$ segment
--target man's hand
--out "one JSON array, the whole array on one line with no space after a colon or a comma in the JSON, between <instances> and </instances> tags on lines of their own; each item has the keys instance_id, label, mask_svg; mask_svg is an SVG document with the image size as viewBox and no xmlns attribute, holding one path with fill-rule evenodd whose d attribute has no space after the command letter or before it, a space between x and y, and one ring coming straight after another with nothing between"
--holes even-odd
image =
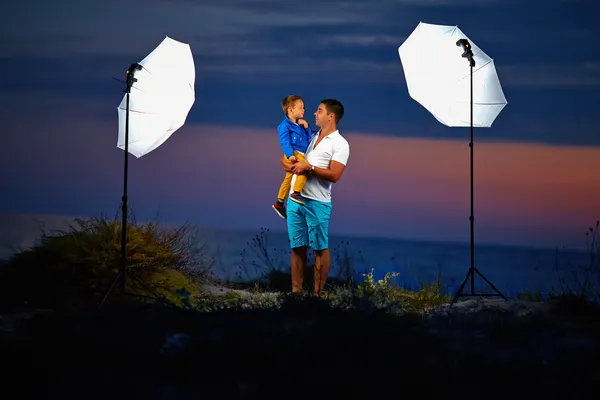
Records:
<instances>
[{"instance_id":1,"label":"man's hand","mask_svg":"<svg viewBox=\"0 0 600 400\"><path fill-rule=\"evenodd\" d=\"M304 128L308 128L308 122L306 120L302 119L298 119L298 124L303 126Z\"/></svg>"},{"instance_id":2,"label":"man's hand","mask_svg":"<svg viewBox=\"0 0 600 400\"><path fill-rule=\"evenodd\" d=\"M341 177L345 168L345 165L337 161L331 160L328 168L314 168L314 177L336 183ZM307 162L300 159L297 163L293 164L288 162L287 166L289 166L289 171L298 175L304 174L311 170L312 166ZM285 170L286 166L282 161L282 165Z\"/></svg>"},{"instance_id":3,"label":"man's hand","mask_svg":"<svg viewBox=\"0 0 600 400\"><path fill-rule=\"evenodd\" d=\"M293 155L287 159L293 163L296 163L298 160L296 156L294 155Z\"/></svg>"},{"instance_id":4,"label":"man's hand","mask_svg":"<svg viewBox=\"0 0 600 400\"><path fill-rule=\"evenodd\" d=\"M298 160L291 168L292 172L298 175L308 172L312 167L309 163L303 160Z\"/></svg>"}]
</instances>

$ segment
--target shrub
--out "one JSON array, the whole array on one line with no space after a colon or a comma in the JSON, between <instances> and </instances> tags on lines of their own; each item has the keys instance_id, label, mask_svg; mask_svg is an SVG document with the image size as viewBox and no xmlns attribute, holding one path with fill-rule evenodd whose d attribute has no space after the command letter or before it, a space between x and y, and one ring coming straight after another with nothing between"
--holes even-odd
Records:
<instances>
[{"instance_id":1,"label":"shrub","mask_svg":"<svg viewBox=\"0 0 600 400\"><path fill-rule=\"evenodd\" d=\"M441 274L438 275L434 282L422 284L418 291L411 291L404 288L392 285L391 279L400 274L396 272L392 273L388 272L383 279L376 281L373 277L374 270L372 267L371 272L364 274L365 278L364 282L357 286L359 296L369 298L378 308L387 308L393 306L400 305L403 310L409 312L426 313L431 311L441 305L447 303L451 300L450 296L443 294L442 287L443 287Z\"/></svg>"},{"instance_id":2,"label":"shrub","mask_svg":"<svg viewBox=\"0 0 600 400\"><path fill-rule=\"evenodd\" d=\"M585 235L586 238L587 262L582 263L578 263L574 265L569 263L565 266L561 265L558 259L558 253L555 268L558 280L558 286L552 296L572 296L584 298L589 301L597 301L600 297L600 221L597 220L594 227L589 227Z\"/></svg>"},{"instance_id":3,"label":"shrub","mask_svg":"<svg viewBox=\"0 0 600 400\"><path fill-rule=\"evenodd\" d=\"M0 267L0 295L4 305L26 304L37 307L85 306L100 300L116 276L121 258L121 221L99 218L77 219L68 231L61 231L50 234L42 230L41 242L32 248L16 253ZM175 292L182 288L192 293L198 292L199 284L210 278L211 262L205 259L202 247L196 245L195 232L189 224L174 228L162 227L156 222L139 224L132 220L127 224L127 257L129 269L153 291L173 302L182 302ZM128 293L152 296L132 279L126 279L126 289Z\"/></svg>"}]
</instances>

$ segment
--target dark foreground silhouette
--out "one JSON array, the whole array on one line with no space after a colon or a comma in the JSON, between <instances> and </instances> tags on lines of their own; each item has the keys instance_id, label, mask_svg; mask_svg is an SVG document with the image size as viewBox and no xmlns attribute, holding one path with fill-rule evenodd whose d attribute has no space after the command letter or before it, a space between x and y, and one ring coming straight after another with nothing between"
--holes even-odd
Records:
<instances>
[{"instance_id":1,"label":"dark foreground silhouette","mask_svg":"<svg viewBox=\"0 0 600 400\"><path fill-rule=\"evenodd\" d=\"M204 313L148 304L107 305L101 309L69 314L39 313L27 319L13 319L14 325L8 330L6 315L1 341L4 393L14 390L20 399L34 393L49 397L167 399L184 398L366 398L434 398L462 396L481 399L507 397L514 398L593 398L598 395L596 386L600 372L600 313L594 308L580 312L554 307L550 319L547 313L521 318L496 318L484 312L476 317L425 320L419 316L391 316L373 309L346 311L331 308L324 300L288 300L281 309L273 310L226 310Z\"/></svg>"}]
</instances>

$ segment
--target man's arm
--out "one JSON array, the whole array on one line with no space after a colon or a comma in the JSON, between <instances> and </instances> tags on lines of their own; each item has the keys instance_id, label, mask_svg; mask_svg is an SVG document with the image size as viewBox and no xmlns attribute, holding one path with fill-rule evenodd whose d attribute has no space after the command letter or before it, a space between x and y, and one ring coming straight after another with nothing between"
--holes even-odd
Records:
<instances>
[{"instance_id":1,"label":"man's arm","mask_svg":"<svg viewBox=\"0 0 600 400\"><path fill-rule=\"evenodd\" d=\"M299 174L304 173L311 173L308 171L312 171L312 175L316 176L322 179L335 183L340 179L344 171L349 158L349 145L345 140L336 146L329 164L329 168L314 167L307 162L301 160L295 163L291 168L292 172Z\"/></svg>"},{"instance_id":2,"label":"man's arm","mask_svg":"<svg viewBox=\"0 0 600 400\"><path fill-rule=\"evenodd\" d=\"M294 164L288 161L284 155L280 160L280 163L283 169L287 172L293 172L292 169L292 168Z\"/></svg>"},{"instance_id":3,"label":"man's arm","mask_svg":"<svg viewBox=\"0 0 600 400\"><path fill-rule=\"evenodd\" d=\"M330 161L329 168L314 167L314 170L312 165L305 161L301 160L294 164L290 164L291 167L291 171L297 174L309 173L310 175L335 183L340 179L345 169L345 165L339 162L334 160ZM309 172L312 170L312 174ZM282 164L283 167L283 161Z\"/></svg>"}]
</instances>

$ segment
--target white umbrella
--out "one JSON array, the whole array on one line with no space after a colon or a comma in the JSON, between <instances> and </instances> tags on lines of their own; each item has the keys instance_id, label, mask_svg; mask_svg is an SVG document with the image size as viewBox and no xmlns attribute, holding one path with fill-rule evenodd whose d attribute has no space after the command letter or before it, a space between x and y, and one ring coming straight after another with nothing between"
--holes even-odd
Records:
<instances>
[{"instance_id":1,"label":"white umbrella","mask_svg":"<svg viewBox=\"0 0 600 400\"><path fill-rule=\"evenodd\" d=\"M143 68L135 73L136 82L131 86L129 110L129 141L128 152L139 158L155 149L162 144L178 129L184 124L188 114L195 100L195 69L193 57L189 45L167 37L149 55L138 64ZM123 98L118 108L119 129L117 147L125 150L127 99L127 93Z\"/></svg>"},{"instance_id":2,"label":"white umbrella","mask_svg":"<svg viewBox=\"0 0 600 400\"><path fill-rule=\"evenodd\" d=\"M409 95L431 113L439 122L450 127L463 127L470 126L470 63L460 56L463 49L456 44L459 39L466 39L470 42L475 64L473 71L473 127L490 127L507 103L499 81L493 60L470 40L457 26L437 25L420 22L416 28L398 49L401 62L403 67Z\"/></svg>"},{"instance_id":3,"label":"white umbrella","mask_svg":"<svg viewBox=\"0 0 600 400\"><path fill-rule=\"evenodd\" d=\"M126 92L118 108L118 134L117 147L124 150L124 181L122 201L121 261L117 275L105 294L100 304L102 305L117 282L120 281L121 291L125 292L125 276L127 264L127 226L128 198L127 194L128 170L128 153L138 158L154 150L162 144L178 129L183 125L195 100L195 68L192 53L189 45L172 39L167 36L158 46L139 63L132 64L127 71ZM137 276L128 271L137 282L157 297L160 297L146 286Z\"/></svg>"},{"instance_id":4,"label":"white umbrella","mask_svg":"<svg viewBox=\"0 0 600 400\"><path fill-rule=\"evenodd\" d=\"M494 61L477 46L471 42L463 32L456 26L428 24L421 22L398 49L399 56L403 67L409 95L424 107L441 123L450 127L470 127L470 211L470 268L450 306L456 302L470 276L471 279L471 296L484 296L475 294L474 277L477 273L498 295L507 300L505 296L475 267L474 255L473 144L473 127L490 127L507 103L496 72ZM486 294L485 296L493 296L496 294Z\"/></svg>"}]
</instances>

